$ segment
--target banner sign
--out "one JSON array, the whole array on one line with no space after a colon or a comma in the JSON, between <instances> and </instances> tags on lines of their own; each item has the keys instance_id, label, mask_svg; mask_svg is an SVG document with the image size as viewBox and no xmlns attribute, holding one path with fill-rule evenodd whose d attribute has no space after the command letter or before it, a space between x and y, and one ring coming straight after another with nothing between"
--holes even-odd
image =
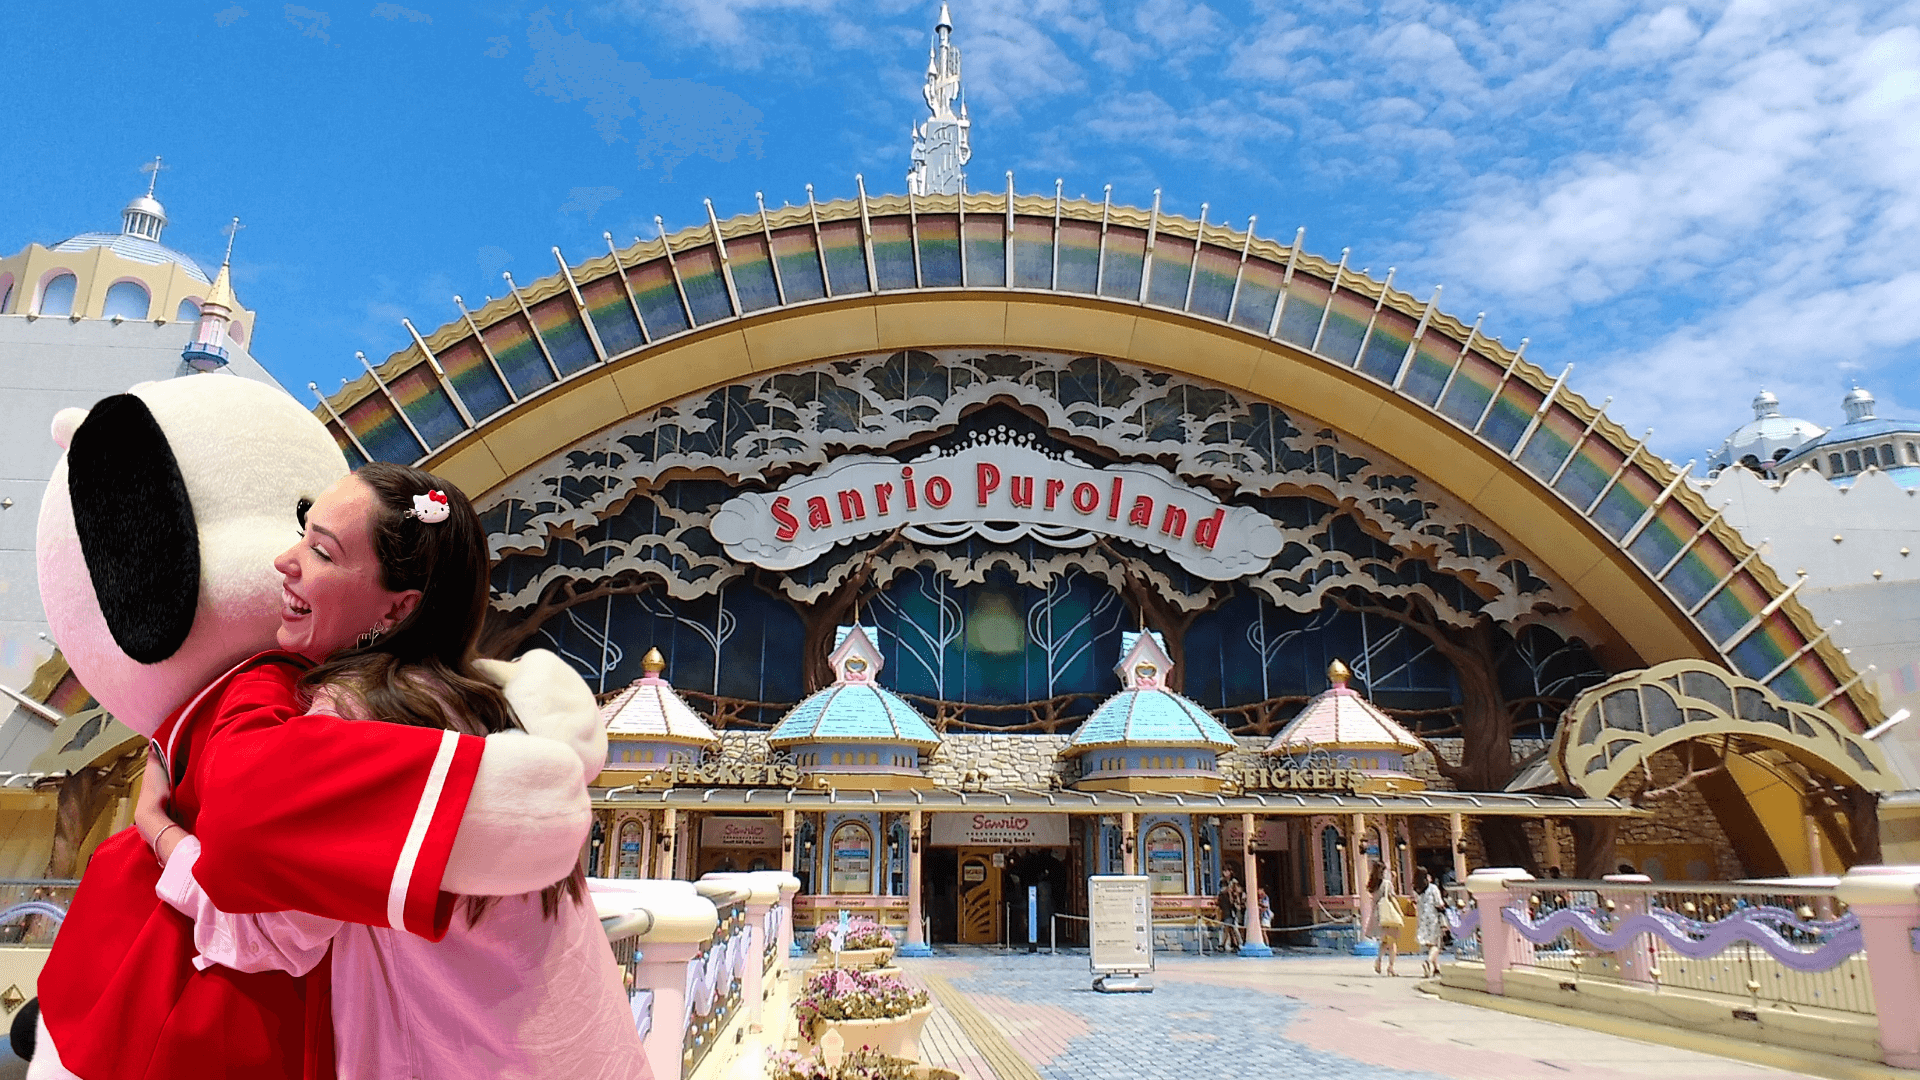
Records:
<instances>
[{"instance_id":1,"label":"banner sign","mask_svg":"<svg viewBox=\"0 0 1920 1080\"><path fill-rule=\"evenodd\" d=\"M964 813L944 812L932 814L929 842L931 846L985 846L990 847L1013 846L1062 847L1069 845L1068 815L998 812Z\"/></svg>"},{"instance_id":2,"label":"banner sign","mask_svg":"<svg viewBox=\"0 0 1920 1080\"><path fill-rule=\"evenodd\" d=\"M1148 463L1095 468L1067 454L1057 457L1027 446L998 443L971 446L948 455L934 454L909 463L868 455L843 455L812 475L793 479L773 493L744 493L720 506L709 529L733 558L781 571L809 564L839 542L905 527L917 541L942 545L978 535L1001 543L1029 535L1059 547L1085 547L1093 536L1110 536L1161 551L1193 573L1211 580L1230 580L1265 569L1285 543L1280 526L1254 508L1224 506L1205 490L1189 486L1168 470Z\"/></svg>"},{"instance_id":3,"label":"banner sign","mask_svg":"<svg viewBox=\"0 0 1920 1080\"><path fill-rule=\"evenodd\" d=\"M1090 958L1092 970L1097 973L1149 972L1154 965L1149 879L1145 876L1096 875L1088 877L1088 893L1090 917Z\"/></svg>"},{"instance_id":4,"label":"banner sign","mask_svg":"<svg viewBox=\"0 0 1920 1080\"><path fill-rule=\"evenodd\" d=\"M743 817L710 817L702 820L700 842L703 847L761 849L780 848L782 837L780 819L768 817Z\"/></svg>"},{"instance_id":5,"label":"banner sign","mask_svg":"<svg viewBox=\"0 0 1920 1080\"><path fill-rule=\"evenodd\" d=\"M1273 818L1256 818L1252 850L1264 852L1285 851L1288 847L1285 821ZM1222 840L1224 849L1229 855L1238 854L1242 849L1244 830L1239 819L1228 819L1222 822Z\"/></svg>"}]
</instances>

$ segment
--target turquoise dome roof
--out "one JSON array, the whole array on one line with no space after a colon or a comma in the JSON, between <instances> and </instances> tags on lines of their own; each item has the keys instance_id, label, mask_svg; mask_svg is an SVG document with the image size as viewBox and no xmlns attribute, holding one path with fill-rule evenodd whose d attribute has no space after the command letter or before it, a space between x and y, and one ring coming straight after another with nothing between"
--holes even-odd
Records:
<instances>
[{"instance_id":1,"label":"turquoise dome roof","mask_svg":"<svg viewBox=\"0 0 1920 1080\"><path fill-rule=\"evenodd\" d=\"M769 734L768 741L773 745L827 741L838 742L907 743L930 749L939 745L939 736L921 714L896 694L872 683L848 683L831 686L814 693L793 708Z\"/></svg>"},{"instance_id":2,"label":"turquoise dome roof","mask_svg":"<svg viewBox=\"0 0 1920 1080\"><path fill-rule=\"evenodd\" d=\"M1069 752L1091 747L1144 744L1210 747L1231 751L1237 745L1221 724L1198 704L1169 690L1157 689L1125 689L1106 700L1078 729L1070 743Z\"/></svg>"}]
</instances>

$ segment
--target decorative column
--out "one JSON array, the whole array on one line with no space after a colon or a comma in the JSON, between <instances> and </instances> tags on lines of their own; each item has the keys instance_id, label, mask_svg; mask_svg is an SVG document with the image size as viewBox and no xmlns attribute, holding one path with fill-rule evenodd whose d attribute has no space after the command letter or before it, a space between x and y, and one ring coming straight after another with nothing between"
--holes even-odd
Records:
<instances>
[{"instance_id":1,"label":"decorative column","mask_svg":"<svg viewBox=\"0 0 1920 1080\"><path fill-rule=\"evenodd\" d=\"M1621 979L1648 985L1656 984L1658 975L1656 941L1649 935L1635 935L1614 955ZM1651 878L1643 874L1615 874L1604 876L1603 881L1626 885L1643 885L1645 889L1627 893L1615 898L1615 928L1632 916L1650 912L1652 905Z\"/></svg>"},{"instance_id":2,"label":"decorative column","mask_svg":"<svg viewBox=\"0 0 1920 1080\"><path fill-rule=\"evenodd\" d=\"M1366 888L1367 879L1370 875L1366 852L1366 814L1356 812L1352 817L1349 835L1348 881L1343 883L1343 887L1351 891L1347 894L1355 897L1355 909L1359 914L1363 923L1371 912L1371 900Z\"/></svg>"},{"instance_id":3,"label":"decorative column","mask_svg":"<svg viewBox=\"0 0 1920 1080\"><path fill-rule=\"evenodd\" d=\"M1243 906L1245 927L1239 955L1247 957L1270 957L1274 954L1266 942L1259 918L1257 860L1254 852L1255 818L1251 812L1242 814L1242 847L1246 900Z\"/></svg>"},{"instance_id":4,"label":"decorative column","mask_svg":"<svg viewBox=\"0 0 1920 1080\"><path fill-rule=\"evenodd\" d=\"M660 849L658 861L659 870L655 876L662 879L672 879L676 877L676 856L679 811L669 808L662 811L662 820L660 830L658 834Z\"/></svg>"},{"instance_id":5,"label":"decorative column","mask_svg":"<svg viewBox=\"0 0 1920 1080\"><path fill-rule=\"evenodd\" d=\"M1920 1070L1920 1027L1913 1018L1920 1015L1920 866L1857 866L1846 872L1835 893L1859 919L1879 1023L1882 1060L1889 1066Z\"/></svg>"},{"instance_id":6,"label":"decorative column","mask_svg":"<svg viewBox=\"0 0 1920 1080\"><path fill-rule=\"evenodd\" d=\"M1511 884L1535 880L1530 873L1516 868L1481 869L1467 878L1465 883L1478 911L1486 990L1489 994L1504 995L1504 972L1520 958L1516 945L1522 942L1515 928L1506 922L1502 914L1509 901Z\"/></svg>"},{"instance_id":7,"label":"decorative column","mask_svg":"<svg viewBox=\"0 0 1920 1080\"><path fill-rule=\"evenodd\" d=\"M639 937L641 958L632 966L633 991L650 993L650 1025L643 1044L653 1075L661 1080L674 1080L682 1074L687 1009L687 963L695 958L718 926L718 913L713 903L697 894L687 883L659 882L628 882L639 895L636 902L652 916L652 927Z\"/></svg>"},{"instance_id":8,"label":"decorative column","mask_svg":"<svg viewBox=\"0 0 1920 1080\"><path fill-rule=\"evenodd\" d=\"M791 875L795 867L796 813L792 808L787 808L782 811L782 844L781 871Z\"/></svg>"},{"instance_id":9,"label":"decorative column","mask_svg":"<svg viewBox=\"0 0 1920 1080\"><path fill-rule=\"evenodd\" d=\"M1136 854L1135 815L1131 812L1123 812L1121 816L1122 822L1122 839L1123 871L1125 875L1132 876L1138 874Z\"/></svg>"},{"instance_id":10,"label":"decorative column","mask_svg":"<svg viewBox=\"0 0 1920 1080\"><path fill-rule=\"evenodd\" d=\"M1461 812L1450 812L1449 816L1449 829L1455 882L1463 885L1468 876L1464 840L1464 820Z\"/></svg>"},{"instance_id":11,"label":"decorative column","mask_svg":"<svg viewBox=\"0 0 1920 1080\"><path fill-rule=\"evenodd\" d=\"M1561 868L1564 874L1559 837L1559 831L1556 820L1550 816L1540 818L1543 836L1544 855L1543 866Z\"/></svg>"},{"instance_id":12,"label":"decorative column","mask_svg":"<svg viewBox=\"0 0 1920 1080\"><path fill-rule=\"evenodd\" d=\"M741 974L741 998L750 1032L763 1030L762 1014L766 996L764 958L771 927L769 912L779 906L781 875L770 871L742 873L717 873L704 876L697 887L703 888L713 883L723 883L744 891L748 938L748 955ZM727 898L710 894L709 898L723 904Z\"/></svg>"},{"instance_id":13,"label":"decorative column","mask_svg":"<svg viewBox=\"0 0 1920 1080\"><path fill-rule=\"evenodd\" d=\"M898 950L898 955L912 957L932 956L932 951L926 941L923 920L923 880L922 849L923 811L917 807L909 811L908 832L908 924L905 944Z\"/></svg>"},{"instance_id":14,"label":"decorative column","mask_svg":"<svg viewBox=\"0 0 1920 1080\"><path fill-rule=\"evenodd\" d=\"M1323 845L1323 831L1330 823L1329 819L1322 817L1309 818L1307 829L1306 849L1309 854L1309 866L1312 883L1312 895L1321 898L1329 896L1329 883L1325 876L1325 861ZM1316 916L1310 921L1318 921Z\"/></svg>"}]
</instances>

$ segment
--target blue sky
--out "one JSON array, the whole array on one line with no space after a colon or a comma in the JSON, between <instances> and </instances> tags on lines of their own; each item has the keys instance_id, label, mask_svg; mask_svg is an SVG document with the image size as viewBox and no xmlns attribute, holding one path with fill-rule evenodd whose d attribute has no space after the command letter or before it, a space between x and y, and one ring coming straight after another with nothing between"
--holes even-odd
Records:
<instances>
[{"instance_id":1,"label":"blue sky","mask_svg":"<svg viewBox=\"0 0 1920 1080\"><path fill-rule=\"evenodd\" d=\"M974 125L973 185L1047 193L1059 176L1069 192L1146 206L1158 186L1169 209L1233 222L1285 240L1304 224L1308 249L1383 273L1419 297L1444 283L1443 308L1486 327L1551 371L1576 363L1572 384L1679 461L1705 456L1766 385L1790 412L1830 425L1852 380L1875 390L1884 415L1920 415L1920 3L1737 4L1333 2L1204 6L1180 1L959 0L953 6ZM24 116L0 142L0 251L117 225L119 207L145 185L137 166L161 153L169 244L216 264L229 216L244 219L234 267L241 300L260 314L253 352L290 387L327 389L406 343L402 315L426 331L458 316L450 297L500 295L502 270L525 282L554 272L553 246L577 262L640 234L702 222L709 197L722 217L751 210L756 189L773 205L851 195L859 172L874 193L901 191L935 3L888 0L622 0L569 7L491 0L458 4L208 2L21 6L9 14L0 57Z\"/></svg>"}]
</instances>

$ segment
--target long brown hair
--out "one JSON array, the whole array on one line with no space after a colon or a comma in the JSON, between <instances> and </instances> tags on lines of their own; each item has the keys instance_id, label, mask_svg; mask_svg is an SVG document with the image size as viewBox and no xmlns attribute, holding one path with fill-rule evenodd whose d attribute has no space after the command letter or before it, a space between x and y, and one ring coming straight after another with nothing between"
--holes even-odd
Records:
<instances>
[{"instance_id":1,"label":"long brown hair","mask_svg":"<svg viewBox=\"0 0 1920 1080\"><path fill-rule=\"evenodd\" d=\"M454 486L422 469L374 461L353 474L374 493L376 507L370 529L385 588L391 591L420 590L422 596L412 612L375 640L338 651L303 676L301 687L311 693L323 688L350 696L356 711L371 719L480 736L522 727L498 687L479 675L472 662L489 602L489 567L485 531L469 500ZM584 871L577 867L571 876L540 891L543 916L555 917L563 893L576 904L585 901ZM409 514L416 497L436 490L444 494L450 513L445 520L428 524ZM467 900L469 923L477 921L495 898L471 895Z\"/></svg>"},{"instance_id":2,"label":"long brown hair","mask_svg":"<svg viewBox=\"0 0 1920 1080\"><path fill-rule=\"evenodd\" d=\"M1374 862L1368 881L1367 892L1372 893L1378 891L1386 875L1386 865L1382 862Z\"/></svg>"}]
</instances>

